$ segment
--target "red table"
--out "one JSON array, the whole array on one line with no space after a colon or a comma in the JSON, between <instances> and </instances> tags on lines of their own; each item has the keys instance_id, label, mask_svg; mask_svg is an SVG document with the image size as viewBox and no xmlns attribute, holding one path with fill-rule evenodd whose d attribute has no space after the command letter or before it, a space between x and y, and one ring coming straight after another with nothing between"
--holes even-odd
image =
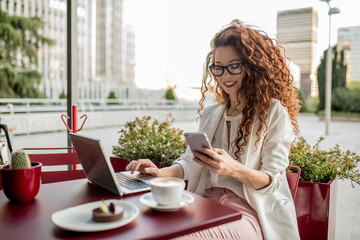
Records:
<instances>
[{"instance_id":1,"label":"red table","mask_svg":"<svg viewBox=\"0 0 360 240\"><path fill-rule=\"evenodd\" d=\"M88 183L85 179L41 185L40 190L35 200L28 203L14 203L9 201L5 196L3 191L0 191L0 239L92 239L167 239L172 238L203 229L240 219L241 213L200 196L193 194L195 200L193 204L174 212L158 212L147 207L141 204L139 199L142 194L130 195L121 197L117 197L111 193L101 188ZM139 208L140 212L139 216L133 221L127 225L111 230L101 232L85 233L73 232L64 230L54 225L51 221L51 217L52 213L66 208L94 201L113 198L129 201L134 204Z\"/></svg>"}]
</instances>

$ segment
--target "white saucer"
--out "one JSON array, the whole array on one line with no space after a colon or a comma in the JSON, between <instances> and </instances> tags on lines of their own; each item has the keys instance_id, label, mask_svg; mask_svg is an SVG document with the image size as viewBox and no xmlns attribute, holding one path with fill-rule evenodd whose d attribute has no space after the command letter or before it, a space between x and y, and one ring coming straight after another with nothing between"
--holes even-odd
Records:
<instances>
[{"instance_id":1,"label":"white saucer","mask_svg":"<svg viewBox=\"0 0 360 240\"><path fill-rule=\"evenodd\" d=\"M133 221L139 214L139 209L134 205L125 201L114 199L108 199L104 201L108 206L112 201L116 206L120 206L124 208L123 218L117 221L101 223L92 220L92 210L100 206L102 201L93 202L76 206L62 210L56 212L52 214L51 219L54 224L63 229L72 231L81 232L92 232L108 230L120 227L125 225Z\"/></svg>"},{"instance_id":2,"label":"white saucer","mask_svg":"<svg viewBox=\"0 0 360 240\"><path fill-rule=\"evenodd\" d=\"M184 192L179 202L179 203L172 205L160 205L153 199L152 194L151 192L145 194L140 197L140 202L144 205L156 210L166 212L170 212L175 211L179 209L187 206L193 203L195 201L194 200L193 196L189 194Z\"/></svg>"}]
</instances>

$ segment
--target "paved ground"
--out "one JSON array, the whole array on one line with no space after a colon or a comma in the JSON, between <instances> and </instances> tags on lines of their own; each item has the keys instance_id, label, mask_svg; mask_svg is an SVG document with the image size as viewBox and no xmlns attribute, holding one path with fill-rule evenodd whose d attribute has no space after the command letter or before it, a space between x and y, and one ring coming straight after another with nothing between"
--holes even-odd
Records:
<instances>
[{"instance_id":1,"label":"paved ground","mask_svg":"<svg viewBox=\"0 0 360 240\"><path fill-rule=\"evenodd\" d=\"M331 122L330 127L329 135L325 136L325 122L319 121L317 117L309 115L301 115L298 119L300 132L310 144L314 144L320 136L324 136L325 139L320 146L324 149L328 149L338 144L343 151L349 149L360 155L360 122ZM338 186L336 226L336 240L345 240L360 239L360 185L352 188L349 181L339 181ZM25 136L13 136L12 139L14 149L26 147L51 147L66 146L66 132L57 132L55 133L50 133ZM116 145L118 136L117 132L119 128L84 129L81 133L82 134L98 138L102 140L106 154L111 155L112 146ZM178 122L175 126L186 131L197 131L197 124L194 122Z\"/></svg>"}]
</instances>

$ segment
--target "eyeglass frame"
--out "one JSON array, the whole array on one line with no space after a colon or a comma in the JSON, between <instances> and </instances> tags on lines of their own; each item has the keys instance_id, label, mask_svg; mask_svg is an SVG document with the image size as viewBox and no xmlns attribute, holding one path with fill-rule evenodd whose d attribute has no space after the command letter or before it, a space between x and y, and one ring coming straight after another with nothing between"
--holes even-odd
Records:
<instances>
[{"instance_id":1,"label":"eyeglass frame","mask_svg":"<svg viewBox=\"0 0 360 240\"><path fill-rule=\"evenodd\" d=\"M244 62L242 63L233 63L226 66L218 66L214 64L211 64L209 67L210 71L214 76L218 77L223 76L224 72L225 74L225 69L227 70L229 74L233 75L237 75L241 74L243 70L243 65L246 63ZM229 70L229 66L236 65L238 64L241 68L241 69L239 73L233 73ZM223 74L219 75L214 74L213 70L211 69L214 67L218 67L222 68L222 73Z\"/></svg>"}]
</instances>

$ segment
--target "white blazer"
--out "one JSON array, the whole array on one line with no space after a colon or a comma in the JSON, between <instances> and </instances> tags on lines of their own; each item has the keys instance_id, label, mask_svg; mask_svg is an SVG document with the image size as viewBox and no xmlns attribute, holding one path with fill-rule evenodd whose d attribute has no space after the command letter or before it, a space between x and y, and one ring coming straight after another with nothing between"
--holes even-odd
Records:
<instances>
[{"instance_id":1,"label":"white blazer","mask_svg":"<svg viewBox=\"0 0 360 240\"><path fill-rule=\"evenodd\" d=\"M257 212L265 239L273 240L286 239L300 239L298 230L296 214L293 200L288 185L285 171L289 163L288 157L290 145L294 138L294 133L290 119L284 106L277 100L272 100L271 106L269 107L267 121L268 125L267 134L267 142L264 144L264 137L265 125L259 132L260 139L254 146L258 138L256 134L260 121L256 118L256 122L252 125L248 141L248 145L244 149L244 153L241 158L245 165L251 168L263 171L271 175L272 181L270 185L260 190L256 190L243 184L246 199L251 206ZM185 153L175 162L183 166L184 172L184 179L188 181L188 190L200 195L204 195L206 182L209 170L192 161L193 156L188 146ZM220 104L216 103L205 108L200 120L199 131L207 134L210 141L212 141L215 131L226 108L226 104Z\"/></svg>"}]
</instances>

